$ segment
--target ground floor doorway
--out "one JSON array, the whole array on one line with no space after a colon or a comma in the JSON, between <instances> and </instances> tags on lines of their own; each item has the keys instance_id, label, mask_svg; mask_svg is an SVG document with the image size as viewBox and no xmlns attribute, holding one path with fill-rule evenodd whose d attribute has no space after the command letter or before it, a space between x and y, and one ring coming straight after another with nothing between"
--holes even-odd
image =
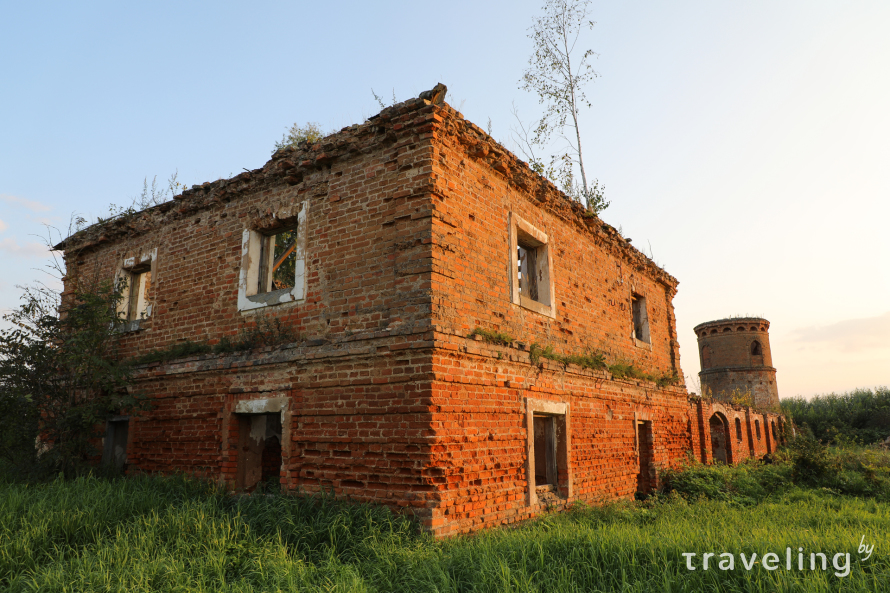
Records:
<instances>
[{"instance_id":1,"label":"ground floor doorway","mask_svg":"<svg viewBox=\"0 0 890 593\"><path fill-rule=\"evenodd\" d=\"M236 486L240 490L251 492L259 487L277 490L279 486L282 463L282 425L280 413L264 413L260 414L238 414L238 452Z\"/></svg>"}]
</instances>

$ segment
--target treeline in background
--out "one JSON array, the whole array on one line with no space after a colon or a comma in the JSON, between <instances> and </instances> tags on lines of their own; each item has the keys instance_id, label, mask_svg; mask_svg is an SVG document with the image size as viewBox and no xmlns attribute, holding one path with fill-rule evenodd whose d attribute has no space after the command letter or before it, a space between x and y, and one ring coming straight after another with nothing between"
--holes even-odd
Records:
<instances>
[{"instance_id":1,"label":"treeline in background","mask_svg":"<svg viewBox=\"0 0 890 593\"><path fill-rule=\"evenodd\" d=\"M796 426L806 434L826 444L833 445L856 444L866 445L880 442L890 437L890 387L878 387L873 390L869 389L857 389L847 393L818 395L808 401L800 396L781 400L782 411L791 418Z\"/></svg>"}]
</instances>

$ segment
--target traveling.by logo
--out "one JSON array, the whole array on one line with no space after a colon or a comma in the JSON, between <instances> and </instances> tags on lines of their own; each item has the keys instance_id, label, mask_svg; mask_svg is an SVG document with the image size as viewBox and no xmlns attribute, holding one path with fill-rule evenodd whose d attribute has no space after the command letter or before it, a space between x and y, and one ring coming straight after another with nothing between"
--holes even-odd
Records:
<instances>
[{"instance_id":1,"label":"traveling.by logo","mask_svg":"<svg viewBox=\"0 0 890 593\"><path fill-rule=\"evenodd\" d=\"M820 552L810 552L807 557L802 546L797 549L796 559L791 547L787 547L784 556L784 567L786 571L796 570L801 571L829 570L829 564L828 555ZM693 571L699 569L706 571L710 569L727 570L731 571L736 569L736 556L731 553L702 553L701 562L696 566L697 553L682 553L686 560L686 566L688 570ZM759 564L765 569L771 571L782 567L780 557L777 553L770 552L762 555L758 563L758 554L752 553L749 558L743 553L739 553L740 566L749 571ZM832 556L831 563L835 576L842 578L851 574L850 553L837 553ZM863 535L858 548L859 562L869 560L874 550L874 545L869 545Z\"/></svg>"}]
</instances>

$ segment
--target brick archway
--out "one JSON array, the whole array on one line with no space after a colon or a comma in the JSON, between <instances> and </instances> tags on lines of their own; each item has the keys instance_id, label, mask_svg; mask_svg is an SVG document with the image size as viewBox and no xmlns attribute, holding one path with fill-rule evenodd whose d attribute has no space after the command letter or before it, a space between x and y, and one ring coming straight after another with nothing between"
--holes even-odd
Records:
<instances>
[{"instance_id":1,"label":"brick archway","mask_svg":"<svg viewBox=\"0 0 890 593\"><path fill-rule=\"evenodd\" d=\"M709 425L711 441L711 451L713 461L718 461L727 464L732 463L729 424L725 416L719 412L715 412L709 419Z\"/></svg>"}]
</instances>

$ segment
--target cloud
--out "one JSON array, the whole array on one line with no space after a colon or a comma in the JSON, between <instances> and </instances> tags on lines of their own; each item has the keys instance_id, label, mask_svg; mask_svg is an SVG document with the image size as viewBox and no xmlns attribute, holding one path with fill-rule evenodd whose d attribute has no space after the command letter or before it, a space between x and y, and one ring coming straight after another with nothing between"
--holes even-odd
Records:
<instances>
[{"instance_id":1,"label":"cloud","mask_svg":"<svg viewBox=\"0 0 890 593\"><path fill-rule=\"evenodd\" d=\"M799 329L791 333L794 341L811 343L820 342L847 352L855 352L871 349L890 348L890 310L884 314L876 317L844 320L827 326L815 326Z\"/></svg>"},{"instance_id":2,"label":"cloud","mask_svg":"<svg viewBox=\"0 0 890 593\"><path fill-rule=\"evenodd\" d=\"M15 196L3 194L0 194L0 200L1 200L7 203L17 205L26 208L35 212L43 212L51 210L51 207L36 201L30 200Z\"/></svg>"},{"instance_id":3,"label":"cloud","mask_svg":"<svg viewBox=\"0 0 890 593\"><path fill-rule=\"evenodd\" d=\"M0 252L7 253L19 257L35 257L42 258L49 257L50 253L49 249L46 245L32 241L21 246L13 237L8 237L0 241Z\"/></svg>"},{"instance_id":4,"label":"cloud","mask_svg":"<svg viewBox=\"0 0 890 593\"><path fill-rule=\"evenodd\" d=\"M0 221L0 233L8 228L8 226L1 218Z\"/></svg>"}]
</instances>

